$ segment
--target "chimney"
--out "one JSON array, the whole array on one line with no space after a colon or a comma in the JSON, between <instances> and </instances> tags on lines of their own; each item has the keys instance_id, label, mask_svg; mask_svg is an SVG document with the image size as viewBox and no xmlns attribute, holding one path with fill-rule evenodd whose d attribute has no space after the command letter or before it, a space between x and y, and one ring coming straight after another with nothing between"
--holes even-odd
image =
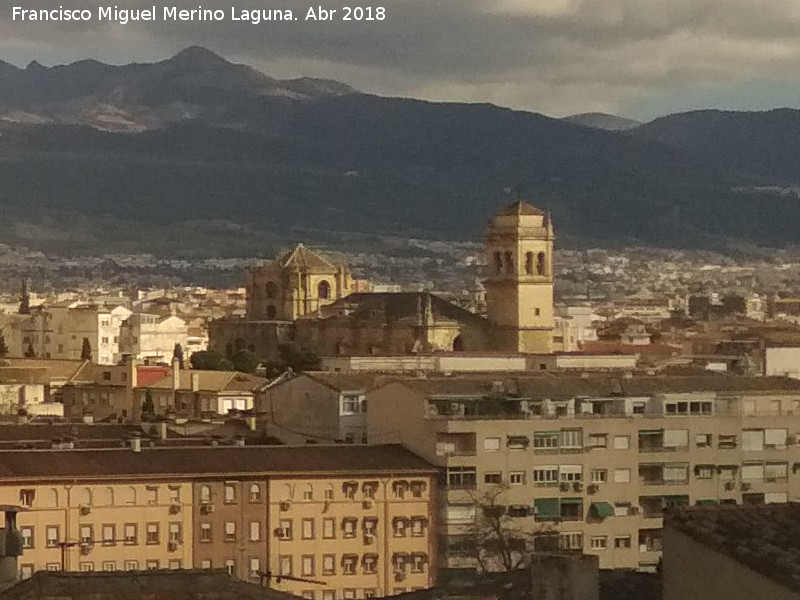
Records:
<instances>
[{"instance_id":1,"label":"chimney","mask_svg":"<svg viewBox=\"0 0 800 600\"><path fill-rule=\"evenodd\" d=\"M130 446L132 451L136 453L141 453L141 438L139 434L135 434L130 440Z\"/></svg>"},{"instance_id":2,"label":"chimney","mask_svg":"<svg viewBox=\"0 0 800 600\"><path fill-rule=\"evenodd\" d=\"M200 389L200 373L191 373L191 392L198 392Z\"/></svg>"},{"instance_id":3,"label":"chimney","mask_svg":"<svg viewBox=\"0 0 800 600\"><path fill-rule=\"evenodd\" d=\"M177 358L172 360L172 389L176 390L180 389L180 364Z\"/></svg>"}]
</instances>

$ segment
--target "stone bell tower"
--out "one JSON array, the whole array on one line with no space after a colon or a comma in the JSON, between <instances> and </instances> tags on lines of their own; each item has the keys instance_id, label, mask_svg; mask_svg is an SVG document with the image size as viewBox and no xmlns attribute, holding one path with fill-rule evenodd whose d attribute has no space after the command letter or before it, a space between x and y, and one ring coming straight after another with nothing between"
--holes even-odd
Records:
<instances>
[{"instance_id":1,"label":"stone bell tower","mask_svg":"<svg viewBox=\"0 0 800 600\"><path fill-rule=\"evenodd\" d=\"M486 248L488 255L488 276L484 283L486 290L487 318L492 324L492 349L505 351L537 354L551 353L554 326L553 307L553 274L552 265L554 236L552 224L548 214L525 202L517 201L506 207L491 218L486 239Z\"/></svg>"}]
</instances>

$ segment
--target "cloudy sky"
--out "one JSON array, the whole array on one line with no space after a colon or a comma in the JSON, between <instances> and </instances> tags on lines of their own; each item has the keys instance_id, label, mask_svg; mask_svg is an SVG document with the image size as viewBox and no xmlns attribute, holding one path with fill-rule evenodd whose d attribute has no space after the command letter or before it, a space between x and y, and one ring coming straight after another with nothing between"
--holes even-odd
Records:
<instances>
[{"instance_id":1,"label":"cloudy sky","mask_svg":"<svg viewBox=\"0 0 800 600\"><path fill-rule=\"evenodd\" d=\"M48 66L91 57L109 63L147 62L164 59L188 45L203 45L236 62L247 63L275 77L317 76L336 79L368 92L443 101L487 102L556 116L600 110L644 120L668 113L697 108L763 109L800 104L800 1L791 0L376 0L371 6L386 6L384 22L358 23L302 21L309 3L296 0L204 0L204 8L291 8L301 15L301 21L255 25L243 23L136 23L125 26L99 23L20 23L11 21L11 6L39 9L59 6L96 9L102 0L5 0L0 11L0 59L22 66L35 59ZM109 4L125 8L172 5L195 9L199 3L180 0L111 0ZM314 4L338 8L348 1L317 0Z\"/></svg>"}]
</instances>

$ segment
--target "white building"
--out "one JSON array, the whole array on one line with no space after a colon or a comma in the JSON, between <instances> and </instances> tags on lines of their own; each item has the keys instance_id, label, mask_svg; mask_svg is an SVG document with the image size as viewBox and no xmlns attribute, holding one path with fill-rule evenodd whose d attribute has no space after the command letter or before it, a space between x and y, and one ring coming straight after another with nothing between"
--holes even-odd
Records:
<instances>
[{"instance_id":1,"label":"white building","mask_svg":"<svg viewBox=\"0 0 800 600\"><path fill-rule=\"evenodd\" d=\"M189 357L188 346L188 327L184 320L176 316L170 316L164 317L152 314L140 313L133 313L122 325L120 335L120 351L122 355L128 356L153 363L168 363L172 361L175 344L180 344L184 351L184 356L187 361Z\"/></svg>"}]
</instances>

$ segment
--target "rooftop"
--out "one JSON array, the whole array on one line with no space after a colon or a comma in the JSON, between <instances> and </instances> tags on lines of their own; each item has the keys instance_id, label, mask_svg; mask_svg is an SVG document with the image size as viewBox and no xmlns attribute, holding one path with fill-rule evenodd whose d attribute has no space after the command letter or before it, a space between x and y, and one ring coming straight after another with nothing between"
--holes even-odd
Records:
<instances>
[{"instance_id":1,"label":"rooftop","mask_svg":"<svg viewBox=\"0 0 800 600\"><path fill-rule=\"evenodd\" d=\"M713 550L726 555L787 588L800 592L800 502L787 504L699 506L674 508L666 513L666 523L671 527L687 535L697 542Z\"/></svg>"},{"instance_id":2,"label":"rooftop","mask_svg":"<svg viewBox=\"0 0 800 600\"><path fill-rule=\"evenodd\" d=\"M508 205L496 213L497 216L517 215L545 216L546 213L540 209L526 202L519 200Z\"/></svg>"},{"instance_id":3,"label":"rooftop","mask_svg":"<svg viewBox=\"0 0 800 600\"><path fill-rule=\"evenodd\" d=\"M161 476L172 478L200 476L253 476L270 474L323 473L330 475L353 476L358 473L412 472L432 472L434 467L401 445L387 444L366 447L356 445L209 447L167 447L143 448L140 453L127 449L53 450L0 450L0 481L14 481L68 478L143 477L150 478Z\"/></svg>"},{"instance_id":4,"label":"rooftop","mask_svg":"<svg viewBox=\"0 0 800 600\"><path fill-rule=\"evenodd\" d=\"M49 600L55 598L62 600L193 600L200 598L207 600L294 600L296 596L233 579L222 569L212 570L178 570L67 572L36 571L32 577L17 584L3 592L3 598L9 600Z\"/></svg>"}]
</instances>

